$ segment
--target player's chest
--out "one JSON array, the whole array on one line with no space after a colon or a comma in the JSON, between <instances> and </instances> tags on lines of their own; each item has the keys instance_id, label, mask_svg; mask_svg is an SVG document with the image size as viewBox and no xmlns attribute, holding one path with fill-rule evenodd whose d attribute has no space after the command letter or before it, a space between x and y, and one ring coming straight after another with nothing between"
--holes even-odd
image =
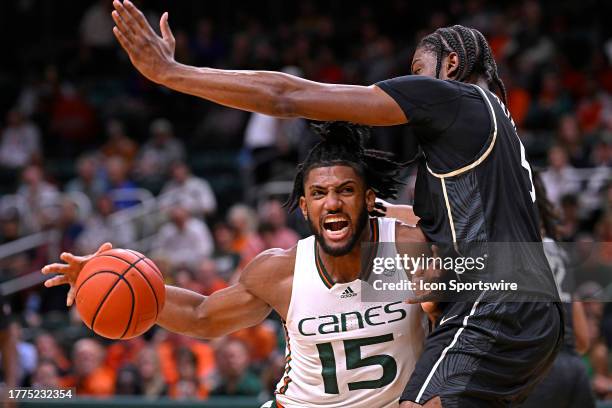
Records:
<instances>
[{"instance_id":1,"label":"player's chest","mask_svg":"<svg viewBox=\"0 0 612 408\"><path fill-rule=\"evenodd\" d=\"M380 336L392 333L398 335L407 335L412 321L417 317L413 305L408 305L403 302L378 303L358 301L355 295L352 301L345 298L337 299L327 296L319 296L308 301L300 302L292 302L286 327L290 333L305 343L319 343L323 341L329 341L342 340L367 336ZM345 295L352 294L345 291Z\"/></svg>"}]
</instances>

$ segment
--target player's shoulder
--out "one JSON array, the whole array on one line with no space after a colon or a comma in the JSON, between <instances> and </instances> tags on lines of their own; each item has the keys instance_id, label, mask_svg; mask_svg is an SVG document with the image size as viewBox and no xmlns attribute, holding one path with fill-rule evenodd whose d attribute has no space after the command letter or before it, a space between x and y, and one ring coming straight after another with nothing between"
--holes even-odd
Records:
<instances>
[{"instance_id":1,"label":"player's shoulder","mask_svg":"<svg viewBox=\"0 0 612 408\"><path fill-rule=\"evenodd\" d=\"M252 260L245 268L241 274L240 281L248 286L257 285L264 283L275 281L292 274L294 269L297 250L297 245L288 249L274 248L263 251Z\"/></svg>"}]
</instances>

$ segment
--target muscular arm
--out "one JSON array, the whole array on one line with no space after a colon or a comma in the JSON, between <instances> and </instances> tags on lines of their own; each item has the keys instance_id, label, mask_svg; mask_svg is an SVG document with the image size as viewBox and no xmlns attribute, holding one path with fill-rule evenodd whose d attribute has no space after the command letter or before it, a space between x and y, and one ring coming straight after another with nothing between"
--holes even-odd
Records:
<instances>
[{"instance_id":1,"label":"muscular arm","mask_svg":"<svg viewBox=\"0 0 612 408\"><path fill-rule=\"evenodd\" d=\"M174 59L175 40L168 24L168 14L164 13L160 21L161 38L154 32L141 12L128 0L122 2L115 0L113 4L115 8L112 15L116 25L113 31L119 42L128 54L133 65L148 79L177 91L189 94L230 107L280 117L302 117L321 121L340 120L369 125L394 125L406 123L406 118L402 110L392 98L376 86L360 86L317 83L279 72L257 71L235 71L193 67L177 63Z\"/></svg>"},{"instance_id":2,"label":"muscular arm","mask_svg":"<svg viewBox=\"0 0 612 408\"><path fill-rule=\"evenodd\" d=\"M279 277L284 276L286 271L293 270L293 257L290 251L274 249L263 252L247 265L242 273L239 282L225 289L218 291L207 297L185 289L166 285L166 301L157 323L168 330L178 333L201 338L211 338L223 336L237 330L255 325L264 320L273 309L267 302L275 303L280 291L287 290L278 285Z\"/></svg>"},{"instance_id":3,"label":"muscular arm","mask_svg":"<svg viewBox=\"0 0 612 408\"><path fill-rule=\"evenodd\" d=\"M237 330L255 325L264 320L271 310L270 306L260 299L254 296L240 282L227 288L214 293L207 297L191 291L177 287L166 286L166 301L157 323L164 328L176 333L202 338L211 338L223 336Z\"/></svg>"}]
</instances>

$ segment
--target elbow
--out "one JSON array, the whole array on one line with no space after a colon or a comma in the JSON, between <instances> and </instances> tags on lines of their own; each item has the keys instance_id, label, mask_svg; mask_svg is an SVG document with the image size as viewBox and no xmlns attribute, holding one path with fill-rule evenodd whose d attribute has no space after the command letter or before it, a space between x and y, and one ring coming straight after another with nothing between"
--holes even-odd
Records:
<instances>
[{"instance_id":1,"label":"elbow","mask_svg":"<svg viewBox=\"0 0 612 408\"><path fill-rule=\"evenodd\" d=\"M195 311L196 318L189 329L186 334L192 337L204 340L212 340L226 335L219 330L218 326L214 325L211 316L207 312L206 308L202 307L198 307Z\"/></svg>"}]
</instances>

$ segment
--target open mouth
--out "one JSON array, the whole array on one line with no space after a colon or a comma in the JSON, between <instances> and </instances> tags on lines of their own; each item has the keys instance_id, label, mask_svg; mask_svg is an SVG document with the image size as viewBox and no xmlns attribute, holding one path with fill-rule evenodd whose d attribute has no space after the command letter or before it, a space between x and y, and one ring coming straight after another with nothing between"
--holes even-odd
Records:
<instances>
[{"instance_id":1,"label":"open mouth","mask_svg":"<svg viewBox=\"0 0 612 408\"><path fill-rule=\"evenodd\" d=\"M350 224L348 219L343 216L333 215L325 218L323 224L323 228L326 234L330 239L335 241L344 239L348 233Z\"/></svg>"}]
</instances>

